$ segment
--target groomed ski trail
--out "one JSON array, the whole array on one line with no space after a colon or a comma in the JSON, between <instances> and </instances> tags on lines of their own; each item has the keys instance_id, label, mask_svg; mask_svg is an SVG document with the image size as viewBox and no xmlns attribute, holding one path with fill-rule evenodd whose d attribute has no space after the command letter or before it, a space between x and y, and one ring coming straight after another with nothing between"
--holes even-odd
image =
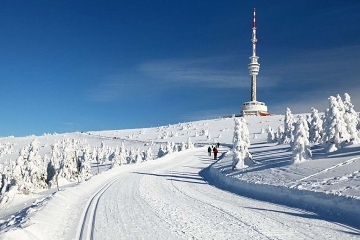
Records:
<instances>
[{"instance_id":1,"label":"groomed ski trail","mask_svg":"<svg viewBox=\"0 0 360 240\"><path fill-rule=\"evenodd\" d=\"M210 185L199 176L200 171L215 161L207 155L206 147L172 154L165 156L166 160L151 164L144 164L119 175L105 185L91 197L84 209L78 228L76 239L235 239L351 239L359 236L352 235L351 228L321 219L315 214L298 209L291 208L251 199L218 189Z\"/></svg>"}]
</instances>

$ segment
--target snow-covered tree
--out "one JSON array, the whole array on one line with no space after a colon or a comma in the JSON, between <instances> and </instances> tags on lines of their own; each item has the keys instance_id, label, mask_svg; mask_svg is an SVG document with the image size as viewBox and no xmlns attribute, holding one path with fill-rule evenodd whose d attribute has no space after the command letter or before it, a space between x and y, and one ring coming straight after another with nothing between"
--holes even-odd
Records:
<instances>
[{"instance_id":1,"label":"snow-covered tree","mask_svg":"<svg viewBox=\"0 0 360 240\"><path fill-rule=\"evenodd\" d=\"M341 135L342 135L343 143L350 143L351 139L351 137L347 129L347 124L345 120L345 115L346 111L345 110L345 106L342 99L338 93L336 99L336 100L338 104L338 108L340 113L341 125L343 125Z\"/></svg>"},{"instance_id":2,"label":"snow-covered tree","mask_svg":"<svg viewBox=\"0 0 360 240\"><path fill-rule=\"evenodd\" d=\"M174 142L172 148L173 146L173 152L178 152L179 150L179 146L176 144Z\"/></svg>"},{"instance_id":3,"label":"snow-covered tree","mask_svg":"<svg viewBox=\"0 0 360 240\"><path fill-rule=\"evenodd\" d=\"M274 132L271 126L268 126L267 133L268 133L267 136L267 142L269 143L273 143L277 141L276 133Z\"/></svg>"},{"instance_id":4,"label":"snow-covered tree","mask_svg":"<svg viewBox=\"0 0 360 240\"><path fill-rule=\"evenodd\" d=\"M290 108L287 108L286 111L284 121L284 133L283 137L280 141L281 144L288 143L292 143L294 138L293 134L294 128L294 117L291 112Z\"/></svg>"},{"instance_id":5,"label":"snow-covered tree","mask_svg":"<svg viewBox=\"0 0 360 240\"><path fill-rule=\"evenodd\" d=\"M307 160L311 158L312 154L310 149L309 136L309 131L307 122L303 117L299 117L299 118L295 125L294 136L294 141L292 145L292 159L293 163L300 163Z\"/></svg>"},{"instance_id":6,"label":"snow-covered tree","mask_svg":"<svg viewBox=\"0 0 360 240\"><path fill-rule=\"evenodd\" d=\"M275 134L275 138L277 139L278 143L278 144L282 144L284 138L285 138L284 134L285 135L283 126L279 126L276 133Z\"/></svg>"},{"instance_id":7,"label":"snow-covered tree","mask_svg":"<svg viewBox=\"0 0 360 240\"><path fill-rule=\"evenodd\" d=\"M69 144L67 144L64 149L63 152L62 157L63 165L64 163L62 174L61 172L61 177L62 177L69 181L77 181L78 179L78 173L79 175L78 168L77 155L75 150L74 147Z\"/></svg>"},{"instance_id":8,"label":"snow-covered tree","mask_svg":"<svg viewBox=\"0 0 360 240\"><path fill-rule=\"evenodd\" d=\"M137 163L141 163L143 160L142 156L139 149L136 149L134 153L134 161L132 162Z\"/></svg>"},{"instance_id":9,"label":"snow-covered tree","mask_svg":"<svg viewBox=\"0 0 360 240\"><path fill-rule=\"evenodd\" d=\"M166 154L170 154L173 153L173 143L171 142L167 142L166 149L165 150Z\"/></svg>"},{"instance_id":10,"label":"snow-covered tree","mask_svg":"<svg viewBox=\"0 0 360 240\"><path fill-rule=\"evenodd\" d=\"M208 129L202 129L201 131L201 135L204 136L208 136L209 134L209 133Z\"/></svg>"},{"instance_id":11,"label":"snow-covered tree","mask_svg":"<svg viewBox=\"0 0 360 240\"><path fill-rule=\"evenodd\" d=\"M326 110L325 115L326 120L324 122L324 134L323 141L325 144L328 152L332 152L337 150L343 147L344 143L350 141L350 136L347 131L346 124L344 118L344 108L340 105L344 105L341 102L339 103L338 99L330 95L329 100L329 109Z\"/></svg>"},{"instance_id":12,"label":"snow-covered tree","mask_svg":"<svg viewBox=\"0 0 360 240\"><path fill-rule=\"evenodd\" d=\"M50 187L55 184L56 184L58 190L60 190L59 187L59 178L62 173L64 165L62 156L60 152L58 143L56 143L50 147L52 148L51 154L50 161L47 168L48 176L47 181Z\"/></svg>"},{"instance_id":13,"label":"snow-covered tree","mask_svg":"<svg viewBox=\"0 0 360 240\"><path fill-rule=\"evenodd\" d=\"M114 151L113 156L111 168L118 167L116 166L121 166L122 163L121 162L119 157L120 153L120 148L117 146Z\"/></svg>"},{"instance_id":14,"label":"snow-covered tree","mask_svg":"<svg viewBox=\"0 0 360 240\"><path fill-rule=\"evenodd\" d=\"M35 191L31 182L31 173L30 169L31 169L30 165L33 164L28 161L29 150L28 152L28 147L24 147L19 151L19 155L16 161L16 165L13 170L12 175L19 192L24 194L28 194Z\"/></svg>"},{"instance_id":15,"label":"snow-covered tree","mask_svg":"<svg viewBox=\"0 0 360 240\"><path fill-rule=\"evenodd\" d=\"M50 189L52 186L52 180L54 179L56 172L54 167L51 161L51 159L45 162L47 162L47 177L46 182ZM44 158L48 159L47 155L45 155Z\"/></svg>"},{"instance_id":16,"label":"snow-covered tree","mask_svg":"<svg viewBox=\"0 0 360 240\"><path fill-rule=\"evenodd\" d=\"M167 139L169 134L167 133L169 132L164 131L161 137L161 139Z\"/></svg>"},{"instance_id":17,"label":"snow-covered tree","mask_svg":"<svg viewBox=\"0 0 360 240\"><path fill-rule=\"evenodd\" d=\"M321 143L323 135L323 122L320 116L319 115L318 110L314 108L311 108L311 113L309 125L310 125L309 130L309 141L312 143Z\"/></svg>"},{"instance_id":18,"label":"snow-covered tree","mask_svg":"<svg viewBox=\"0 0 360 240\"><path fill-rule=\"evenodd\" d=\"M43 160L39 154L39 145L37 140L34 140L27 146L20 150L19 156L13 169L12 176L14 180L19 192L26 194L37 192L38 190L47 188L48 186L46 182L47 178L47 172L46 165Z\"/></svg>"},{"instance_id":19,"label":"snow-covered tree","mask_svg":"<svg viewBox=\"0 0 360 240\"><path fill-rule=\"evenodd\" d=\"M4 165L2 164L0 164L0 200L3 193L4 192L6 191L3 189L6 189L6 185L4 181L4 175L5 177L4 169Z\"/></svg>"},{"instance_id":20,"label":"snow-covered tree","mask_svg":"<svg viewBox=\"0 0 360 240\"><path fill-rule=\"evenodd\" d=\"M261 126L260 134L261 134L265 133L265 129L262 127ZM270 125L269 127L271 128ZM269 129L269 128L268 127L268 129ZM267 130L267 132L268 132L268 131Z\"/></svg>"},{"instance_id":21,"label":"snow-covered tree","mask_svg":"<svg viewBox=\"0 0 360 240\"><path fill-rule=\"evenodd\" d=\"M189 149L194 148L194 144L192 142L190 136L187 141L187 146L186 144L187 149Z\"/></svg>"},{"instance_id":22,"label":"snow-covered tree","mask_svg":"<svg viewBox=\"0 0 360 240\"><path fill-rule=\"evenodd\" d=\"M107 146L103 143L105 142L101 142L99 149L98 147L96 152L97 154L97 161L99 164L103 164L107 161L109 160L110 156L112 153L110 147Z\"/></svg>"},{"instance_id":23,"label":"snow-covered tree","mask_svg":"<svg viewBox=\"0 0 360 240\"><path fill-rule=\"evenodd\" d=\"M130 148L129 153L127 157L127 162L128 164L135 163L137 159L136 160L137 156L137 152L134 148Z\"/></svg>"},{"instance_id":24,"label":"snow-covered tree","mask_svg":"<svg viewBox=\"0 0 360 240\"><path fill-rule=\"evenodd\" d=\"M245 118L241 117L243 118L234 118L235 123L233 139L233 160L232 169L238 168L238 169L246 167L250 165L253 165L252 157L248 149L250 145L249 135L249 131L246 122Z\"/></svg>"},{"instance_id":25,"label":"snow-covered tree","mask_svg":"<svg viewBox=\"0 0 360 240\"><path fill-rule=\"evenodd\" d=\"M117 155L118 161L120 164L121 165L126 163L126 149L124 143L125 142L122 142L119 148L118 157Z\"/></svg>"},{"instance_id":26,"label":"snow-covered tree","mask_svg":"<svg viewBox=\"0 0 360 240\"><path fill-rule=\"evenodd\" d=\"M347 130L350 136L350 142L355 144L359 143L358 131L357 127L359 123L358 114L354 109L354 105L351 102L351 98L349 94L345 93L344 96L344 103L343 101L344 107L344 112L345 110L344 117L344 122L345 120Z\"/></svg>"},{"instance_id":27,"label":"snow-covered tree","mask_svg":"<svg viewBox=\"0 0 360 240\"><path fill-rule=\"evenodd\" d=\"M87 149L82 149L77 155L77 164L79 176L78 175L79 181L85 181L91 178L93 174L92 173L90 158L90 156L87 151L89 150Z\"/></svg>"},{"instance_id":28,"label":"snow-covered tree","mask_svg":"<svg viewBox=\"0 0 360 240\"><path fill-rule=\"evenodd\" d=\"M152 151L150 146L145 153L144 160L145 161L153 160L153 156Z\"/></svg>"},{"instance_id":29,"label":"snow-covered tree","mask_svg":"<svg viewBox=\"0 0 360 240\"><path fill-rule=\"evenodd\" d=\"M127 163L127 155L125 147L123 141L121 145L116 147L114 151L114 156L112 161L112 167L115 167L120 166Z\"/></svg>"},{"instance_id":30,"label":"snow-covered tree","mask_svg":"<svg viewBox=\"0 0 360 240\"><path fill-rule=\"evenodd\" d=\"M163 145L161 144L158 151L157 157L159 158L163 157L166 153L167 152L163 149Z\"/></svg>"},{"instance_id":31,"label":"snow-covered tree","mask_svg":"<svg viewBox=\"0 0 360 240\"><path fill-rule=\"evenodd\" d=\"M170 134L170 137L177 137L178 136L178 132L173 132L173 130Z\"/></svg>"},{"instance_id":32,"label":"snow-covered tree","mask_svg":"<svg viewBox=\"0 0 360 240\"><path fill-rule=\"evenodd\" d=\"M34 139L30 144L28 158L29 163L30 161L29 168L31 169L29 169L31 177L31 182L35 189L44 189L48 187L47 182L46 184L47 176L47 163L45 163L44 159L40 156L39 151L39 144L38 140Z\"/></svg>"},{"instance_id":33,"label":"snow-covered tree","mask_svg":"<svg viewBox=\"0 0 360 240\"><path fill-rule=\"evenodd\" d=\"M95 147L94 146L91 154L91 157L92 161L96 162L97 166L97 172L98 174L100 173L99 164L100 166L100 161L98 153L98 148Z\"/></svg>"},{"instance_id":34,"label":"snow-covered tree","mask_svg":"<svg viewBox=\"0 0 360 240\"><path fill-rule=\"evenodd\" d=\"M186 149L186 144L183 142L182 141L179 147L179 151L182 151Z\"/></svg>"},{"instance_id":35,"label":"snow-covered tree","mask_svg":"<svg viewBox=\"0 0 360 240\"><path fill-rule=\"evenodd\" d=\"M5 162L4 164L0 164L0 208L4 208L10 203L13 198L18 192L18 188L12 174L13 174L13 165L16 163L12 163L8 164Z\"/></svg>"}]
</instances>

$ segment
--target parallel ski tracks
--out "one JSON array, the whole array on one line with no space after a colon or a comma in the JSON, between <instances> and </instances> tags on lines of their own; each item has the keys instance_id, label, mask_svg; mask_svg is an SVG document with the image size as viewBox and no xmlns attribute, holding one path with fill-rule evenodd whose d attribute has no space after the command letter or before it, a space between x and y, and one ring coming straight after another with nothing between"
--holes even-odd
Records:
<instances>
[{"instance_id":1,"label":"parallel ski tracks","mask_svg":"<svg viewBox=\"0 0 360 240\"><path fill-rule=\"evenodd\" d=\"M96 213L97 208L101 197L115 182L119 180L120 177L118 177L113 179L108 182L101 188L91 196L87 203L85 208L80 219L77 232L76 237L75 239L84 240L93 239L93 234L95 225Z\"/></svg>"},{"instance_id":2,"label":"parallel ski tracks","mask_svg":"<svg viewBox=\"0 0 360 240\"><path fill-rule=\"evenodd\" d=\"M123 221L127 221L129 218L135 221L141 221L155 219L151 231L147 223L142 225L141 232L137 232L125 231L124 236L128 236L127 234L149 234L149 236L155 236L159 239L165 239L172 234L173 239L182 238L194 238L199 230L205 230L215 225L213 224L207 225L207 222L193 228L188 226L201 221L202 217L209 217L209 214L199 215L200 211L190 215L194 217L194 221L186 222L190 217L181 215L184 209L180 207L175 207L170 203L177 201L158 201L159 198L155 197L151 198L152 191L145 191L143 196L139 189L143 176L163 176L171 182L166 185L166 181L153 183L154 186L160 183L164 190L171 190L163 196L170 196L170 200L181 198L181 195L186 196L183 200L179 202L182 207L188 202L193 204L187 206L204 206L203 211L210 211L215 217L219 216L225 225L242 226L245 232L246 236L252 236L258 239L312 239L317 237L306 228L309 224L302 222L295 226L286 222L287 216L278 216L274 214L268 214L263 211L274 212L283 212L288 215L292 215L292 212L265 207L261 204L254 202L249 205L245 199L244 205L240 204L239 207L243 206L243 209L234 208L235 205L228 201L224 201L224 197L218 198L213 196L208 190L200 191L189 186L178 180L179 171L174 171L190 163L195 160L186 155L181 157L186 159L190 158L186 161L172 161L171 166L155 166L152 168L148 168L143 172L132 172L128 174L137 174L138 177L132 179L135 187L129 193L132 200L138 206L133 218L130 211L129 216L124 216ZM96 217L100 218L101 212L101 204L105 203L101 199L105 199L107 191L114 185L119 185L124 175L120 175L109 181L91 196L86 205L79 221L75 239L94 239L99 232L99 222L95 222ZM157 225L161 227L163 233L152 235L150 234ZM139 211L150 212L150 214L143 216L140 220L136 218ZM142 180L150 184L145 184L143 189L147 189L152 184L146 179ZM356 161L355 157L344 164L348 164L352 161ZM225 230L229 228L220 226L220 229ZM332 167L341 167L341 163ZM154 181L162 180L164 178L158 178ZM151 194L148 199L145 194ZM98 215L96 212L99 206L99 210ZM180 213L177 217L177 209ZM191 171L186 174L194 173ZM175 228L172 226L178 224ZM298 214L297 210L294 215ZM139 231L138 225L136 228Z\"/></svg>"}]
</instances>

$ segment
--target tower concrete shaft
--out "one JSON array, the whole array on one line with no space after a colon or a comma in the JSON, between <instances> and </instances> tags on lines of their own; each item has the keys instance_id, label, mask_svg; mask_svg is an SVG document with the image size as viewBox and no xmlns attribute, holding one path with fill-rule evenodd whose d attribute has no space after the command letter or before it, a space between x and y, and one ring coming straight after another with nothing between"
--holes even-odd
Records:
<instances>
[{"instance_id":1,"label":"tower concrete shaft","mask_svg":"<svg viewBox=\"0 0 360 240\"><path fill-rule=\"evenodd\" d=\"M250 63L248 66L249 71L251 78L251 101L256 101L256 79L259 72L260 65L258 62L259 57L256 56L256 45L257 41L256 34L256 9L254 8L252 35L252 40L251 38L252 46L252 55L250 58Z\"/></svg>"}]
</instances>

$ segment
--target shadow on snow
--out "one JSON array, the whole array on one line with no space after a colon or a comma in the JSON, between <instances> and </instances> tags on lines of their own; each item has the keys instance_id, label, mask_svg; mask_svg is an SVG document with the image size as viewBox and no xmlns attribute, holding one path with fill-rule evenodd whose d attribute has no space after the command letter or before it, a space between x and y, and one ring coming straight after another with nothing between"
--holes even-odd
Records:
<instances>
[{"instance_id":1,"label":"shadow on snow","mask_svg":"<svg viewBox=\"0 0 360 240\"><path fill-rule=\"evenodd\" d=\"M360 222L343 220L338 218L338 216L332 216L320 211L317 211L313 209L304 207L299 207L298 205L291 202L274 200L259 192L253 191L246 191L229 184L225 181L215 179L211 177L210 170L213 164L217 164L218 169L220 164L226 153L223 153L217 162L211 164L199 172L199 175L210 184L220 189L249 198L281 205L299 209L303 209L307 211L306 214L300 214L292 212L282 212L287 214L305 218L318 219L328 221L347 227L349 231L344 233L360 236ZM258 160L255 166L237 171L231 171L231 165L227 164L219 167L224 169L225 166L228 170L221 173L228 176L249 172L258 171L270 168L285 166L290 164L291 152L287 151L287 148L269 149L268 156L257 160ZM279 150L287 153L281 157L275 155L271 158L271 151L278 152ZM346 154L355 149L351 150L344 150L339 154ZM323 148L314 147L321 152ZM257 210L269 211L273 211L266 209L259 209ZM256 152L253 153L254 159L256 159Z\"/></svg>"},{"instance_id":2,"label":"shadow on snow","mask_svg":"<svg viewBox=\"0 0 360 240\"><path fill-rule=\"evenodd\" d=\"M158 174L142 172L131 172L135 174L136 174L152 176L159 177L163 177L171 181L183 182L197 184L206 184L201 177L197 174L181 172L173 172L166 174Z\"/></svg>"}]
</instances>

